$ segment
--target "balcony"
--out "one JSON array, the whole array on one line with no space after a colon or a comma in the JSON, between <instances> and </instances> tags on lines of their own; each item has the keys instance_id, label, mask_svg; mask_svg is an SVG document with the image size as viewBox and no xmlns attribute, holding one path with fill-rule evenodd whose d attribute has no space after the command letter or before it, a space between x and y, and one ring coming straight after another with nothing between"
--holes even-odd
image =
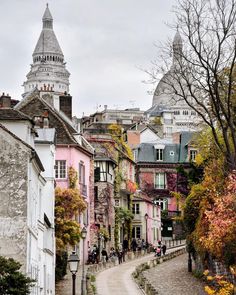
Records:
<instances>
[{"instance_id":1,"label":"balcony","mask_svg":"<svg viewBox=\"0 0 236 295\"><path fill-rule=\"evenodd\" d=\"M87 197L87 185L83 184L80 184L80 192L83 196Z\"/></svg>"},{"instance_id":2,"label":"balcony","mask_svg":"<svg viewBox=\"0 0 236 295\"><path fill-rule=\"evenodd\" d=\"M164 219L170 219L172 218L181 216L181 211L170 211L164 210L162 211L161 212L161 218Z\"/></svg>"}]
</instances>

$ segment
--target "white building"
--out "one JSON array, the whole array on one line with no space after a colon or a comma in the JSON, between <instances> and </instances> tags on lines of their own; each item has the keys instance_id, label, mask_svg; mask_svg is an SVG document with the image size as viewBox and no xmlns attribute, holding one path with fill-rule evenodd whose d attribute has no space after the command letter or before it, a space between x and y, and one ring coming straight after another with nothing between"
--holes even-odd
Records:
<instances>
[{"instance_id":1,"label":"white building","mask_svg":"<svg viewBox=\"0 0 236 295\"><path fill-rule=\"evenodd\" d=\"M59 109L59 96L65 93L69 93L69 78L70 74L67 70L65 66L64 56L60 47L53 29L53 19L51 14L47 5L42 21L43 21L43 27L39 38L33 53L33 62L30 71L27 75L27 79L24 83L24 92L23 96L27 95L30 92L34 89L37 88L42 91L42 95L46 95L46 96L50 103L57 109ZM45 94L52 94L50 98Z\"/></svg>"},{"instance_id":2,"label":"white building","mask_svg":"<svg viewBox=\"0 0 236 295\"><path fill-rule=\"evenodd\" d=\"M162 125L163 133L163 137L172 137L172 133L180 132L185 131L191 131L193 132L199 130L201 121L197 113L186 103L184 99L180 99L175 93L170 83L176 83L175 88L178 89L179 87L177 83L172 77L178 72L179 62L182 55L182 47L183 49L182 39L178 31L174 37L173 44L173 59L172 64L169 71L162 77L158 84L154 93L152 107L145 112L148 122L152 122L156 120L156 118L160 118L160 124Z\"/></svg>"},{"instance_id":3,"label":"white building","mask_svg":"<svg viewBox=\"0 0 236 295\"><path fill-rule=\"evenodd\" d=\"M0 201L2 205L0 212L0 255L11 257L18 261L22 264L22 271L37 281L31 291L31 295L38 294L55 294L55 281L54 277L55 267L55 247L54 224L54 187L55 129L41 129L35 130L33 121L26 115L10 107L10 97L4 96L4 103L0 109L0 172Z\"/></svg>"}]
</instances>

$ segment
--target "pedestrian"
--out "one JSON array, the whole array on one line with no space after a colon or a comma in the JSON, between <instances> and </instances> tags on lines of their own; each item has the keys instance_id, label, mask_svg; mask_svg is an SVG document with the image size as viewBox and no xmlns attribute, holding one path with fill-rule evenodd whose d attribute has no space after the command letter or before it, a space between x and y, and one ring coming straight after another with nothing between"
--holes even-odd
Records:
<instances>
[{"instance_id":1,"label":"pedestrian","mask_svg":"<svg viewBox=\"0 0 236 295\"><path fill-rule=\"evenodd\" d=\"M103 256L103 261L106 262L108 261L108 256L107 252L105 248L103 248L101 252L102 258Z\"/></svg>"},{"instance_id":2,"label":"pedestrian","mask_svg":"<svg viewBox=\"0 0 236 295\"><path fill-rule=\"evenodd\" d=\"M146 248L146 243L144 239L142 239L142 244L141 242L142 248L142 250L145 250Z\"/></svg>"},{"instance_id":3,"label":"pedestrian","mask_svg":"<svg viewBox=\"0 0 236 295\"><path fill-rule=\"evenodd\" d=\"M122 249L118 249L117 252L118 260L120 265L122 263L123 253Z\"/></svg>"},{"instance_id":4,"label":"pedestrian","mask_svg":"<svg viewBox=\"0 0 236 295\"><path fill-rule=\"evenodd\" d=\"M128 251L128 241L126 237L125 237L122 244L123 254L123 262L125 262L125 256Z\"/></svg>"},{"instance_id":5,"label":"pedestrian","mask_svg":"<svg viewBox=\"0 0 236 295\"><path fill-rule=\"evenodd\" d=\"M131 247L134 253L136 253L137 245L136 239L134 238L133 238L131 243Z\"/></svg>"},{"instance_id":6,"label":"pedestrian","mask_svg":"<svg viewBox=\"0 0 236 295\"><path fill-rule=\"evenodd\" d=\"M142 247L142 243L141 239L138 239L137 243L137 247L138 251L141 251Z\"/></svg>"},{"instance_id":7,"label":"pedestrian","mask_svg":"<svg viewBox=\"0 0 236 295\"><path fill-rule=\"evenodd\" d=\"M97 264L99 261L98 262L99 258L99 251L97 245L94 244L93 248L92 253L94 257L94 259L96 262Z\"/></svg>"},{"instance_id":8,"label":"pedestrian","mask_svg":"<svg viewBox=\"0 0 236 295\"><path fill-rule=\"evenodd\" d=\"M165 244L163 244L162 249L163 255L165 255L166 251L167 248Z\"/></svg>"}]
</instances>

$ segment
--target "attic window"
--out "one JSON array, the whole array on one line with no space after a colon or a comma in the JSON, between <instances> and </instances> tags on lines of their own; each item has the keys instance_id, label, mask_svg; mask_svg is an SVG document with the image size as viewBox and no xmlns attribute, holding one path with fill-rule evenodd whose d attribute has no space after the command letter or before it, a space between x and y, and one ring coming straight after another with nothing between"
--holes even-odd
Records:
<instances>
[{"instance_id":1,"label":"attic window","mask_svg":"<svg viewBox=\"0 0 236 295\"><path fill-rule=\"evenodd\" d=\"M163 149L156 149L156 160L159 161L163 161Z\"/></svg>"},{"instance_id":2,"label":"attic window","mask_svg":"<svg viewBox=\"0 0 236 295\"><path fill-rule=\"evenodd\" d=\"M197 150L192 149L191 151L190 149L190 155L189 153L190 159L190 161L195 161L196 156L197 154Z\"/></svg>"},{"instance_id":3,"label":"attic window","mask_svg":"<svg viewBox=\"0 0 236 295\"><path fill-rule=\"evenodd\" d=\"M175 152L174 154L174 151L170 151L170 156L174 156Z\"/></svg>"}]
</instances>

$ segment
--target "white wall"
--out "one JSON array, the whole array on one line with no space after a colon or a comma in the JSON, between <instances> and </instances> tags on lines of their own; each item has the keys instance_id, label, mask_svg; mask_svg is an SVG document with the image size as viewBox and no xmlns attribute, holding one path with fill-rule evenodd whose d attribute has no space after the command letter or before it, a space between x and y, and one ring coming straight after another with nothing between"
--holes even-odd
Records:
<instances>
[{"instance_id":1,"label":"white wall","mask_svg":"<svg viewBox=\"0 0 236 295\"><path fill-rule=\"evenodd\" d=\"M157 140L160 139L154 132L147 128L148 129L146 129L142 132L140 134L140 143L152 142Z\"/></svg>"},{"instance_id":2,"label":"white wall","mask_svg":"<svg viewBox=\"0 0 236 295\"><path fill-rule=\"evenodd\" d=\"M3 125L14 134L26 143L33 147L34 149L34 136L31 132L32 124L28 121L19 121L21 120L15 121L5 121L1 120L1 124Z\"/></svg>"}]
</instances>

